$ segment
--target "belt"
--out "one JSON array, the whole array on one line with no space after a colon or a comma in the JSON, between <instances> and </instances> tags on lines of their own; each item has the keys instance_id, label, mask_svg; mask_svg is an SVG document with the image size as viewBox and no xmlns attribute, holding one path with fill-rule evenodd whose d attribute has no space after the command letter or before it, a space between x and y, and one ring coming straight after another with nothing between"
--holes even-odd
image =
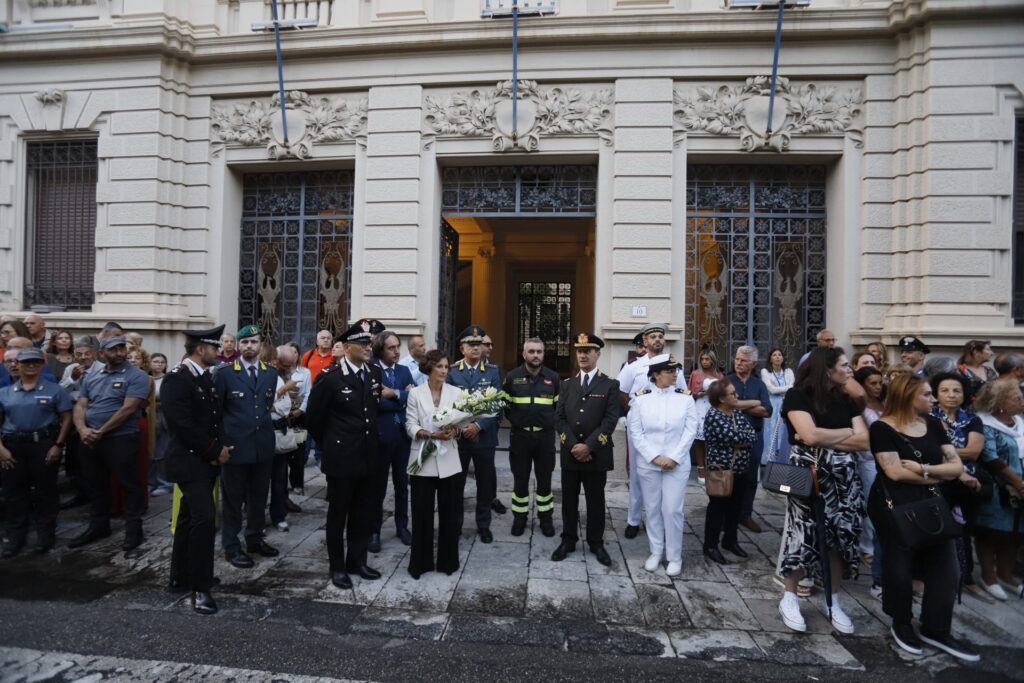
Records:
<instances>
[{"instance_id":1,"label":"belt","mask_svg":"<svg viewBox=\"0 0 1024 683\"><path fill-rule=\"evenodd\" d=\"M57 430L49 428L45 430L30 432L18 432L6 433L2 435L2 440L6 443L27 443L32 442L37 443L44 440L51 439L55 439L57 435Z\"/></svg>"},{"instance_id":2,"label":"belt","mask_svg":"<svg viewBox=\"0 0 1024 683\"><path fill-rule=\"evenodd\" d=\"M521 427L520 430L527 432L540 432L548 430L554 428L538 427L533 426L529 427Z\"/></svg>"}]
</instances>

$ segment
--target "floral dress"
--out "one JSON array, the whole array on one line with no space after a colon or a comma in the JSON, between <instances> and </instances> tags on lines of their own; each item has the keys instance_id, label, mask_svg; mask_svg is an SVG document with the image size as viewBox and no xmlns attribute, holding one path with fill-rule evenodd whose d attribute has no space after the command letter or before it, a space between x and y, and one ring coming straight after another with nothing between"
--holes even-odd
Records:
<instances>
[{"instance_id":1,"label":"floral dress","mask_svg":"<svg viewBox=\"0 0 1024 683\"><path fill-rule=\"evenodd\" d=\"M714 407L710 407L704 419L705 459L707 469L724 469L729 467L731 462L733 471L741 473L747 470L752 444L757 435L746 416L737 410L728 415ZM741 444L746 444L745 448L734 448ZM736 459L733 463L734 451Z\"/></svg>"}]
</instances>

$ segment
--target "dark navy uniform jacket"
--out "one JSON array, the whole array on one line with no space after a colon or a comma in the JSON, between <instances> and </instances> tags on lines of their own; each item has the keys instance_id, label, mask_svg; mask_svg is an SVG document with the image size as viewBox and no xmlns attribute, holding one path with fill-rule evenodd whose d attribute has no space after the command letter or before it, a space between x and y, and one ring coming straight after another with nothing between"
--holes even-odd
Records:
<instances>
[{"instance_id":1,"label":"dark navy uniform jacket","mask_svg":"<svg viewBox=\"0 0 1024 683\"><path fill-rule=\"evenodd\" d=\"M321 470L326 476L341 477L364 477L375 471L380 439L377 425L378 407L381 391L381 368L373 363L365 364L364 379L345 358L339 364L325 368L316 379L307 404L306 426L322 450Z\"/></svg>"},{"instance_id":2,"label":"dark navy uniform jacket","mask_svg":"<svg viewBox=\"0 0 1024 683\"><path fill-rule=\"evenodd\" d=\"M229 463L234 464L252 464L273 458L275 449L272 409L278 382L278 373L261 361L257 361L257 383L254 387L241 359L237 359L232 363L219 366L214 373L214 382L223 418L223 442L225 446L234 446Z\"/></svg>"},{"instance_id":3,"label":"dark navy uniform jacket","mask_svg":"<svg viewBox=\"0 0 1024 683\"><path fill-rule=\"evenodd\" d=\"M561 444L561 465L563 469L582 470L611 470L613 466L613 455L612 436L617 424L620 410L619 394L620 388L618 382L598 370L585 393L582 389L579 374L562 381L557 410L557 427ZM578 443L584 443L592 450L592 460L585 463L577 461L570 453L572 446Z\"/></svg>"},{"instance_id":4,"label":"dark navy uniform jacket","mask_svg":"<svg viewBox=\"0 0 1024 683\"><path fill-rule=\"evenodd\" d=\"M198 375L198 369L186 361L166 374L160 389L161 409L166 420L169 443L165 465L169 479L175 482L186 482L214 478L220 467L209 464L216 460L223 446L222 422L220 402L210 370Z\"/></svg>"},{"instance_id":5,"label":"dark navy uniform jacket","mask_svg":"<svg viewBox=\"0 0 1024 683\"><path fill-rule=\"evenodd\" d=\"M405 420L408 395L407 386L415 384L410 369L406 366L396 363L391 370L394 379L389 383L388 371L378 359L372 362L380 368L382 384L396 391L399 396L388 399L382 398L379 403L377 418L377 425L382 441L392 442L397 440L410 441L405 428Z\"/></svg>"},{"instance_id":6,"label":"dark navy uniform jacket","mask_svg":"<svg viewBox=\"0 0 1024 683\"><path fill-rule=\"evenodd\" d=\"M33 389L25 390L19 381L0 389L0 431L5 434L33 432L43 431L59 425L60 414L71 410L73 406L71 399L67 392L55 382L46 381L39 379Z\"/></svg>"},{"instance_id":7,"label":"dark navy uniform jacket","mask_svg":"<svg viewBox=\"0 0 1024 683\"><path fill-rule=\"evenodd\" d=\"M497 365L488 361L481 360L476 367L472 368L466 360L462 359L450 367L447 377L447 383L469 391L483 390L493 386L497 390L501 390L502 382L499 369ZM496 448L498 442L497 435L499 418L495 417L480 417L475 420L481 431L478 439L475 443L462 438L459 443L461 448Z\"/></svg>"}]
</instances>

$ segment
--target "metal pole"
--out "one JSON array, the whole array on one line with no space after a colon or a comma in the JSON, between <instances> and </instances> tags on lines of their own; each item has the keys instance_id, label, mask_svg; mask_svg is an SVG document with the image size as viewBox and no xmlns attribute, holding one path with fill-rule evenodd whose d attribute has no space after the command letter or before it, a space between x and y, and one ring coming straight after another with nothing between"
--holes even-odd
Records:
<instances>
[{"instance_id":1,"label":"metal pole","mask_svg":"<svg viewBox=\"0 0 1024 683\"><path fill-rule=\"evenodd\" d=\"M276 59L278 76L280 105L281 111L283 132L285 147L287 147L289 142L288 135L288 129L286 117L286 111L285 94L283 72L283 64L280 33L280 26L277 0L271 0L272 17L274 28Z\"/></svg>"},{"instance_id":2,"label":"metal pole","mask_svg":"<svg viewBox=\"0 0 1024 683\"><path fill-rule=\"evenodd\" d=\"M517 114L518 108L518 19L519 13L518 0L512 5L513 33L513 58L512 81L512 107L513 125L512 138L514 143L517 143L518 137L518 118Z\"/></svg>"},{"instance_id":3,"label":"metal pole","mask_svg":"<svg viewBox=\"0 0 1024 683\"><path fill-rule=\"evenodd\" d=\"M766 146L772 134L772 128L775 97L781 41L782 28L785 4L784 0L778 3L778 15L775 36L773 62L770 83L770 95L767 127L765 137Z\"/></svg>"}]
</instances>

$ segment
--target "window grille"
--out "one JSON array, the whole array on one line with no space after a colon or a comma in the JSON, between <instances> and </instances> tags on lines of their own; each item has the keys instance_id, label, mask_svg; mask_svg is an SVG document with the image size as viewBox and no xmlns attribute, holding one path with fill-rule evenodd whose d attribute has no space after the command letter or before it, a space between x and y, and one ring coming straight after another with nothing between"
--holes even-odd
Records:
<instances>
[{"instance_id":1,"label":"window grille","mask_svg":"<svg viewBox=\"0 0 1024 683\"><path fill-rule=\"evenodd\" d=\"M27 228L26 271L24 298L26 307L46 306L60 310L89 310L94 301L97 161L97 140L54 140L27 143Z\"/></svg>"}]
</instances>

